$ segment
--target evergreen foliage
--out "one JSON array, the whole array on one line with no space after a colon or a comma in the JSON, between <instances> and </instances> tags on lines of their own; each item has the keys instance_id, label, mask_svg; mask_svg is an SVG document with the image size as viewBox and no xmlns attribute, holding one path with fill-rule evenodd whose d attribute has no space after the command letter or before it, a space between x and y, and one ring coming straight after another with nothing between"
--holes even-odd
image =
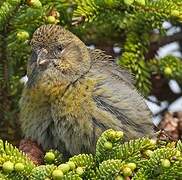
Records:
<instances>
[{"instance_id":1,"label":"evergreen foliage","mask_svg":"<svg viewBox=\"0 0 182 180\"><path fill-rule=\"evenodd\" d=\"M181 0L53 0L1 0L0 3L0 120L8 120L5 122L13 126L17 119L18 103L22 87L21 79L26 73L26 63L31 51L29 42L35 29L44 24L59 24L70 30L79 36L87 45L94 44L99 46L101 42L119 46L121 49L121 53L117 61L119 65L123 66L135 74L137 88L145 95L150 94L151 86L151 74L160 74L169 79L174 78L182 85L182 66L181 59L170 55L162 58L148 56L149 50L152 43L156 43L166 36L166 30L163 26L163 22L167 21L176 26L182 22L182 4ZM23 154L7 142L0 141L0 179L87 179L123 179L126 175L138 180L145 179L182 179L182 144L180 141L172 145L168 143L164 146L156 144L149 138L143 138L122 143L122 133L109 130L104 132L98 141L95 155L91 155L82 154L70 158L68 162L64 162L64 164L69 164L70 168L66 173L58 167L63 161L62 155L54 150L50 151L56 155L52 165L45 161L46 165L36 166ZM135 169L130 168L129 163L137 164Z\"/></svg>"},{"instance_id":2,"label":"evergreen foliage","mask_svg":"<svg viewBox=\"0 0 182 180\"><path fill-rule=\"evenodd\" d=\"M165 179L170 180L182 178L182 145L181 141L175 142L165 142L155 141L149 138L142 138L123 143L122 140L121 131L116 131L109 129L102 134L98 140L96 147L96 155L88 154L82 154L76 155L63 162L64 161L57 162L55 158L59 153L51 150L45 154L45 159L50 159L54 153L55 155L52 161L44 165L36 166L21 152L16 148L6 142L4 144L1 139L0 146L0 178L10 180L27 179L34 180L69 180L93 179L96 180L105 179L114 180L123 179L129 177L134 180L149 179ZM112 141L113 147L108 149L105 143L107 141ZM146 152L150 150L150 154Z\"/></svg>"}]
</instances>

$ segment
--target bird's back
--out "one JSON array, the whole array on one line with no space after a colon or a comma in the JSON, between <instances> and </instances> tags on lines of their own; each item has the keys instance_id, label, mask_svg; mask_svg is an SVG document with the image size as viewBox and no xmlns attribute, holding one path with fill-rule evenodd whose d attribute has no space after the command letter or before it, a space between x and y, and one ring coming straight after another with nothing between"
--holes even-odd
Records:
<instances>
[{"instance_id":1,"label":"bird's back","mask_svg":"<svg viewBox=\"0 0 182 180\"><path fill-rule=\"evenodd\" d=\"M144 98L139 93L134 86L134 79L132 75L127 71L118 66L109 56L105 55L102 51L98 50L91 50L91 57L95 59L91 69L89 73L88 72L88 77L94 77L100 80L95 87L93 97L99 111L104 111L108 113L115 119L116 125L112 125L109 127L115 129L119 128L125 132L126 139L130 139L152 134L153 132L152 118L151 113L145 102ZM112 122L112 118L108 121ZM104 118L102 121L106 121ZM100 56L102 58L98 58ZM94 58L96 56L97 58Z\"/></svg>"}]
</instances>

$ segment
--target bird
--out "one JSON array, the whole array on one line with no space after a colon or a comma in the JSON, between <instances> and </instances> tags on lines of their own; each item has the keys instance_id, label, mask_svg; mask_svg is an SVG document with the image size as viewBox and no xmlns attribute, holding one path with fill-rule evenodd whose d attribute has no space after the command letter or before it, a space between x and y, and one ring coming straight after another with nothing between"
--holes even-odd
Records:
<instances>
[{"instance_id":1,"label":"bird","mask_svg":"<svg viewBox=\"0 0 182 180\"><path fill-rule=\"evenodd\" d=\"M27 64L27 72L28 80L23 89L21 98L19 103L20 107L20 121L22 133L24 137L35 141L42 146L43 150L56 149L67 155L74 155L82 153L94 153L95 149L96 143L101 133L108 129L123 131L125 135L122 141L126 141L153 134L152 116L143 96L138 91L135 86L135 78L128 70L118 65L113 58L100 49L89 49L78 37L68 30L59 25L54 25L49 24L40 26L34 33L30 42L32 52Z\"/></svg>"}]
</instances>

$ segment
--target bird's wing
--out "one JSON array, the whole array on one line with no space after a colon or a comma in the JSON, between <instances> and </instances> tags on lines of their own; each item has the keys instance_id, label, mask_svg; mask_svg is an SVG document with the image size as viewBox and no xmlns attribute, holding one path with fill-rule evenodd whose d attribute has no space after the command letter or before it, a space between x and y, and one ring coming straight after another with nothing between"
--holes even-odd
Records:
<instances>
[{"instance_id":1,"label":"bird's wing","mask_svg":"<svg viewBox=\"0 0 182 180\"><path fill-rule=\"evenodd\" d=\"M92 66L88 75L89 77L93 77L93 76L99 80L95 88L93 96L99 110L109 112L113 116L118 119L118 126L120 126L120 122L122 128L130 138L139 137L145 134L152 134L152 122L151 113L148 108L143 97L138 93L133 84L134 81L132 75L125 70L122 69L113 62L109 56L105 55L102 51L97 50L91 53L92 62L93 62ZM106 120L102 119L104 120L99 120L104 122Z\"/></svg>"},{"instance_id":2,"label":"bird's wing","mask_svg":"<svg viewBox=\"0 0 182 180\"><path fill-rule=\"evenodd\" d=\"M99 49L88 49L92 60L93 65L95 63L105 63L109 66L113 66L111 68L113 72L114 73L126 82L131 85L131 86L135 84L135 80L134 75L125 69L117 66L115 60L111 57L113 56L107 55L106 56L105 52Z\"/></svg>"}]
</instances>

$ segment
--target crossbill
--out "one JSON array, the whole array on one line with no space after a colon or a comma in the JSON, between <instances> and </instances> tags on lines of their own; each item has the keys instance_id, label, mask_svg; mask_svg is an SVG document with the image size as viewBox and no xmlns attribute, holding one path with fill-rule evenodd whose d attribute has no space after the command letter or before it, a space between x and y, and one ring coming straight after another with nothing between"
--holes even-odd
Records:
<instances>
[{"instance_id":1,"label":"crossbill","mask_svg":"<svg viewBox=\"0 0 182 180\"><path fill-rule=\"evenodd\" d=\"M37 141L45 150L52 148L59 150L63 153L72 155L82 153L94 153L96 142L101 133L106 130L111 128L115 130L120 130L124 132L125 136L124 141L152 134L153 131L151 114L145 102L143 97L139 94L134 85L134 79L130 73L116 64L111 57L107 55L102 51L97 49L93 50L89 49L79 38L67 30L58 25L43 25L34 32L31 42L32 53L27 66L27 72L28 80L24 88L20 102L20 119L22 131L25 138L30 138Z\"/></svg>"}]
</instances>

